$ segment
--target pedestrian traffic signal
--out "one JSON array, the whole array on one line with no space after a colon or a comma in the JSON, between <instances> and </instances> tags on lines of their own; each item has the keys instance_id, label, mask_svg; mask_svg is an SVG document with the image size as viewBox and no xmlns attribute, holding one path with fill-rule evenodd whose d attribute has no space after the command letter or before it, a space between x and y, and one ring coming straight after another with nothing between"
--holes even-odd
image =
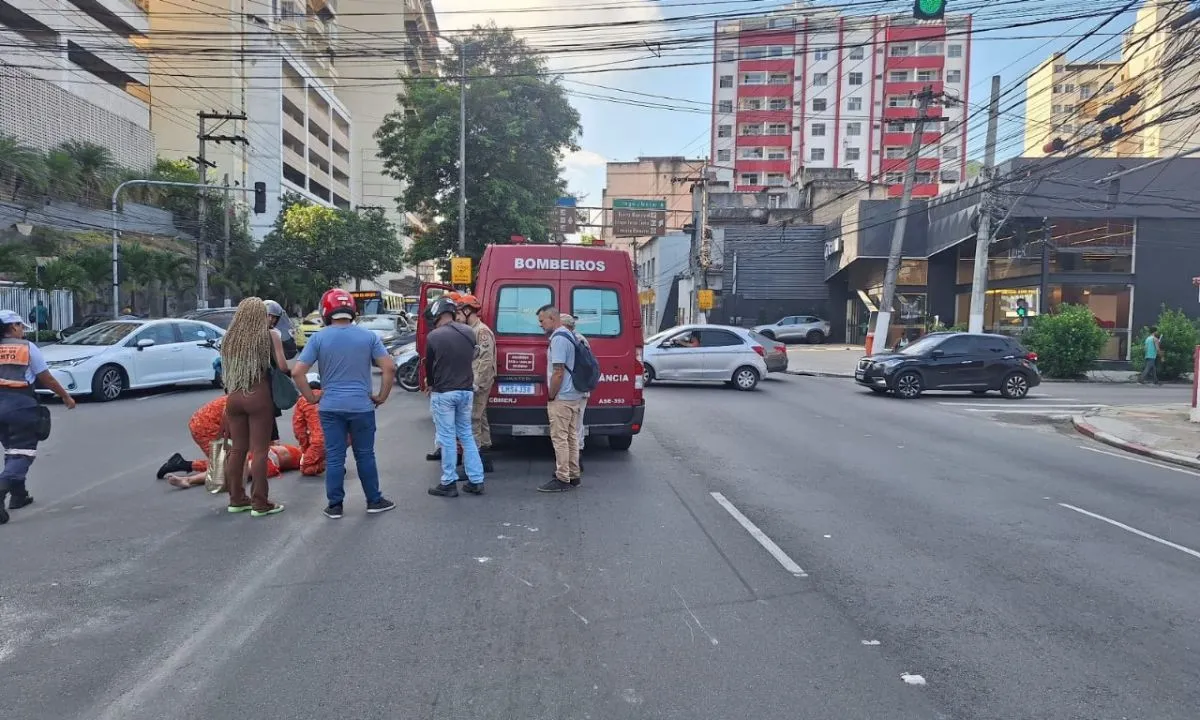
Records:
<instances>
[{"instance_id":1,"label":"pedestrian traffic signal","mask_svg":"<svg viewBox=\"0 0 1200 720\"><path fill-rule=\"evenodd\" d=\"M1028 316L1029 310L1027 302L1024 298L1017 299L1016 312L1018 316L1023 319Z\"/></svg>"},{"instance_id":2,"label":"pedestrian traffic signal","mask_svg":"<svg viewBox=\"0 0 1200 720\"><path fill-rule=\"evenodd\" d=\"M266 192L266 186L265 182L256 182L254 185L254 205L253 209L255 214L262 214L266 212L266 203L267 199Z\"/></svg>"},{"instance_id":3,"label":"pedestrian traffic signal","mask_svg":"<svg viewBox=\"0 0 1200 720\"><path fill-rule=\"evenodd\" d=\"M921 21L938 21L944 19L945 9L945 0L914 0L913 15L914 19Z\"/></svg>"}]
</instances>

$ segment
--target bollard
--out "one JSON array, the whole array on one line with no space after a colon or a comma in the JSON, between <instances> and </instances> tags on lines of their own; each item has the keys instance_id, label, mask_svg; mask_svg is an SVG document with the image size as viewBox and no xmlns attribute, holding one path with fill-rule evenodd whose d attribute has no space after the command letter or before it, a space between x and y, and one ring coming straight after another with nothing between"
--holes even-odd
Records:
<instances>
[{"instance_id":1,"label":"bollard","mask_svg":"<svg viewBox=\"0 0 1200 720\"><path fill-rule=\"evenodd\" d=\"M1200 345L1194 349L1193 366L1193 375L1192 386L1191 407L1189 415L1190 421L1200 423L1200 408L1198 408L1198 400L1200 377Z\"/></svg>"}]
</instances>

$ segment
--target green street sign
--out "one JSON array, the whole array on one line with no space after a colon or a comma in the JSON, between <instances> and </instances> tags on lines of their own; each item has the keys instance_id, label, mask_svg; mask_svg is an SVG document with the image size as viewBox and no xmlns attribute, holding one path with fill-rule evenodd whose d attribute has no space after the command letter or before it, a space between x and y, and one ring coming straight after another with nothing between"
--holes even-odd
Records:
<instances>
[{"instance_id":1,"label":"green street sign","mask_svg":"<svg viewBox=\"0 0 1200 720\"><path fill-rule=\"evenodd\" d=\"M612 207L616 209L664 210L666 210L666 204L665 200L627 199L614 199Z\"/></svg>"}]
</instances>

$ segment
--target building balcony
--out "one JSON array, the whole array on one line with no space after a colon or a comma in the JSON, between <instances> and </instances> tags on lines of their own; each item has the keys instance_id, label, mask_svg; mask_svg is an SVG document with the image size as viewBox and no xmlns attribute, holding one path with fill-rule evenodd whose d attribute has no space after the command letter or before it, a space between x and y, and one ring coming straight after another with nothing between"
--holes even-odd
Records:
<instances>
[{"instance_id":1,"label":"building balcony","mask_svg":"<svg viewBox=\"0 0 1200 720\"><path fill-rule=\"evenodd\" d=\"M754 31L740 31L739 36L739 43L740 47L777 45L790 46L795 45L796 33L795 27L785 29L770 29Z\"/></svg>"},{"instance_id":2,"label":"building balcony","mask_svg":"<svg viewBox=\"0 0 1200 720\"><path fill-rule=\"evenodd\" d=\"M738 98L783 98L790 101L794 96L794 83L790 81L785 84L739 85L736 93Z\"/></svg>"},{"instance_id":3,"label":"building balcony","mask_svg":"<svg viewBox=\"0 0 1200 720\"><path fill-rule=\"evenodd\" d=\"M884 64L884 70L919 69L943 69L945 65L945 57L942 55L935 55L921 56L886 56Z\"/></svg>"},{"instance_id":4,"label":"building balcony","mask_svg":"<svg viewBox=\"0 0 1200 720\"><path fill-rule=\"evenodd\" d=\"M759 160L737 159L735 163L735 176L745 172L774 173L781 173L786 176L790 174L791 168L791 164L790 160Z\"/></svg>"},{"instance_id":5,"label":"building balcony","mask_svg":"<svg viewBox=\"0 0 1200 720\"><path fill-rule=\"evenodd\" d=\"M793 109L787 109L785 110L737 110L736 117L736 124L753 123L782 123L790 126L793 119Z\"/></svg>"},{"instance_id":6,"label":"building balcony","mask_svg":"<svg viewBox=\"0 0 1200 720\"><path fill-rule=\"evenodd\" d=\"M297 121L293 116L286 112L283 112L283 130L299 141L303 141L307 133L303 124Z\"/></svg>"},{"instance_id":7,"label":"building balcony","mask_svg":"<svg viewBox=\"0 0 1200 720\"><path fill-rule=\"evenodd\" d=\"M788 147L790 150L791 142L791 130L785 134L771 135L765 134L739 135L736 140L735 145L739 147L764 147L768 146L777 147Z\"/></svg>"},{"instance_id":8,"label":"building balcony","mask_svg":"<svg viewBox=\"0 0 1200 720\"><path fill-rule=\"evenodd\" d=\"M896 107L884 106L882 116L885 121L890 120L914 120L918 118L920 112L918 107ZM943 117L943 112L940 106L934 105L929 107L927 115L931 118L939 118Z\"/></svg>"},{"instance_id":9,"label":"building balcony","mask_svg":"<svg viewBox=\"0 0 1200 720\"><path fill-rule=\"evenodd\" d=\"M882 172L902 172L907 171L908 161L902 158L900 159L882 159L880 166ZM937 172L940 167L940 159L936 158L918 158L917 163L917 172Z\"/></svg>"},{"instance_id":10,"label":"building balcony","mask_svg":"<svg viewBox=\"0 0 1200 720\"><path fill-rule=\"evenodd\" d=\"M897 132L885 132L882 137L882 146L902 146L907 147L911 142L912 137L911 133ZM937 132L924 132L921 139L922 145L929 145L936 144L941 138L941 133Z\"/></svg>"},{"instance_id":11,"label":"building balcony","mask_svg":"<svg viewBox=\"0 0 1200 720\"><path fill-rule=\"evenodd\" d=\"M944 25L923 25L889 25L885 32L886 41L890 43L898 43L918 41L926 41L943 38L946 34L946 29Z\"/></svg>"},{"instance_id":12,"label":"building balcony","mask_svg":"<svg viewBox=\"0 0 1200 720\"><path fill-rule=\"evenodd\" d=\"M931 86L933 93L941 93L944 89L944 82L940 81L884 82L884 95L904 95L915 94L923 91L926 86Z\"/></svg>"},{"instance_id":13,"label":"building balcony","mask_svg":"<svg viewBox=\"0 0 1200 720\"><path fill-rule=\"evenodd\" d=\"M296 170L302 172L307 172L307 162L303 155L287 145L284 145L282 152L284 162Z\"/></svg>"},{"instance_id":14,"label":"building balcony","mask_svg":"<svg viewBox=\"0 0 1200 720\"><path fill-rule=\"evenodd\" d=\"M769 188L765 185L751 186L739 185L735 187L735 192L740 193L759 193L764 192Z\"/></svg>"},{"instance_id":15,"label":"building balcony","mask_svg":"<svg viewBox=\"0 0 1200 720\"><path fill-rule=\"evenodd\" d=\"M938 183L914 184L913 193L913 197L918 198L932 198L938 195L940 187ZM888 192L888 196L895 198L901 197L903 192L903 188L902 184L889 185Z\"/></svg>"},{"instance_id":16,"label":"building balcony","mask_svg":"<svg viewBox=\"0 0 1200 720\"><path fill-rule=\"evenodd\" d=\"M774 58L751 60L742 60L738 62L737 68L738 72L774 72L778 73L782 72L791 73L795 70L795 60L791 57L786 57L782 58Z\"/></svg>"}]
</instances>

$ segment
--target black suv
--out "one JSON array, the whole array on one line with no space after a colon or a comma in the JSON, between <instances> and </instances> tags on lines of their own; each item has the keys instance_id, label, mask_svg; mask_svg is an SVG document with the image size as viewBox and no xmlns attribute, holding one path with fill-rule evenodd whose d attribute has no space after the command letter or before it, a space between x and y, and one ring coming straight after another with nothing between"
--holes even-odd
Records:
<instances>
[{"instance_id":1,"label":"black suv","mask_svg":"<svg viewBox=\"0 0 1200 720\"><path fill-rule=\"evenodd\" d=\"M854 379L879 394L890 392L903 399L915 399L925 390L971 391L980 395L997 389L1004 398L1023 399L1031 388L1040 384L1041 376L1036 364L1037 356L1024 348L1014 338L996 334L974 334L936 331L897 351L877 354L859 359Z\"/></svg>"}]
</instances>

